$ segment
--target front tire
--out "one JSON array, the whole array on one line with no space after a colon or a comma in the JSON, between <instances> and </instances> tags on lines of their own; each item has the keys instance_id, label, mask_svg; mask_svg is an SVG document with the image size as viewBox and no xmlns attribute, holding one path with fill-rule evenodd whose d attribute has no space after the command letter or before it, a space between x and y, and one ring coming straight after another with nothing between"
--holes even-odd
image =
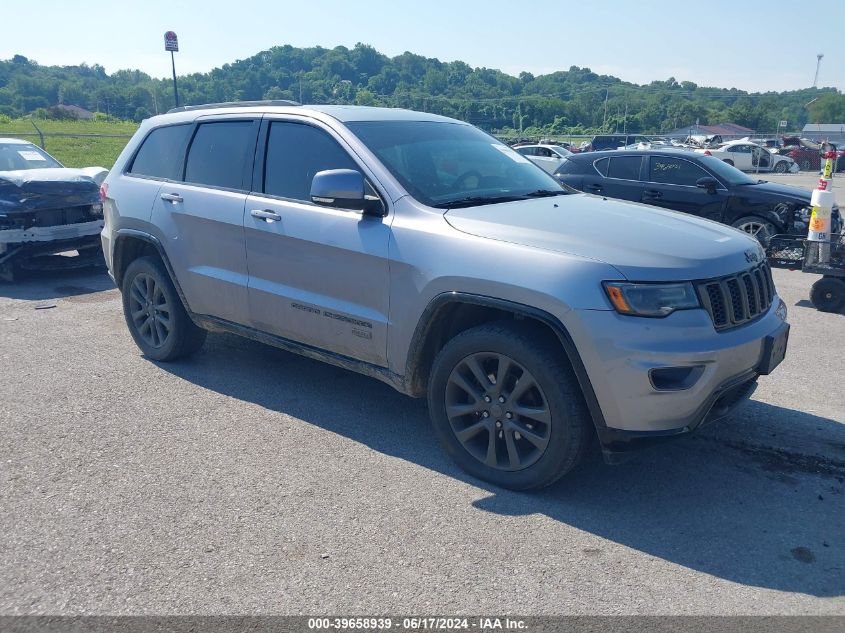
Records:
<instances>
[{"instance_id":1,"label":"front tire","mask_svg":"<svg viewBox=\"0 0 845 633\"><path fill-rule=\"evenodd\" d=\"M832 277L825 277L815 282L811 288L810 297L811 302L819 311L828 312L839 312L845 305L845 282L840 279Z\"/></svg>"},{"instance_id":2,"label":"front tire","mask_svg":"<svg viewBox=\"0 0 845 633\"><path fill-rule=\"evenodd\" d=\"M732 160L728 159L725 159L722 161L731 166L734 166L734 162Z\"/></svg>"},{"instance_id":3,"label":"front tire","mask_svg":"<svg viewBox=\"0 0 845 633\"><path fill-rule=\"evenodd\" d=\"M776 163L774 170L775 173L786 173L788 169L786 161L780 161Z\"/></svg>"},{"instance_id":4,"label":"front tire","mask_svg":"<svg viewBox=\"0 0 845 633\"><path fill-rule=\"evenodd\" d=\"M593 436L592 423L579 385L559 346L546 341L527 327L507 322L499 322L475 327L456 336L440 352L434 362L429 382L428 405L435 434L447 452L461 468L473 476L501 487L516 490L538 489L552 484L575 467L587 449Z\"/></svg>"},{"instance_id":5,"label":"front tire","mask_svg":"<svg viewBox=\"0 0 845 633\"><path fill-rule=\"evenodd\" d=\"M192 354L201 348L208 332L193 323L186 311L171 279L160 259L153 257L142 257L131 262L124 275L122 286L123 309L126 322L135 343L148 358L159 361L170 361Z\"/></svg>"},{"instance_id":6,"label":"front tire","mask_svg":"<svg viewBox=\"0 0 845 633\"><path fill-rule=\"evenodd\" d=\"M772 236L779 232L776 226L772 223L762 218L755 216L745 216L738 219L732 223L733 227L743 231L756 238L764 247L767 246Z\"/></svg>"}]
</instances>

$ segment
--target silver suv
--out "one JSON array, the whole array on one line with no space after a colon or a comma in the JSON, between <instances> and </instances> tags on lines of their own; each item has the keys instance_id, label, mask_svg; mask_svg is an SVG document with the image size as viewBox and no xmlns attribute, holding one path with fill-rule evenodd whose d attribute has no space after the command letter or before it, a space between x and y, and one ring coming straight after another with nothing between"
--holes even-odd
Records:
<instances>
[{"instance_id":1,"label":"silver suv","mask_svg":"<svg viewBox=\"0 0 845 633\"><path fill-rule=\"evenodd\" d=\"M257 103L182 108L144 121L104 183L105 226L101 236L111 275L122 292L126 323L140 350L151 359L165 362L198 351L208 330L232 332L372 376L413 397L427 396L434 432L453 459L470 474L506 488L527 489L548 485L572 469L596 437L610 462L637 447L687 432L724 413L750 393L759 375L770 373L785 355L789 325L758 242L733 228L675 212L572 192L517 152L469 124L439 116L396 109Z\"/></svg>"}]
</instances>

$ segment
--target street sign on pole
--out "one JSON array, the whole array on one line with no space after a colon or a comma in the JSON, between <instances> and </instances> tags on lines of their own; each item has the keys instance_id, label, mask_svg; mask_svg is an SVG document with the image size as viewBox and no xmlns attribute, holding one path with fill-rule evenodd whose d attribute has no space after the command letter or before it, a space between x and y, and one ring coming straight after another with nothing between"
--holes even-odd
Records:
<instances>
[{"instance_id":1,"label":"street sign on pole","mask_svg":"<svg viewBox=\"0 0 845 633\"><path fill-rule=\"evenodd\" d=\"M779 127L784 128L788 127L787 126L787 120L781 120L779 123Z\"/></svg>"},{"instance_id":2,"label":"street sign on pole","mask_svg":"<svg viewBox=\"0 0 845 633\"><path fill-rule=\"evenodd\" d=\"M176 108L179 105L177 81L175 69L175 63L174 52L179 52L178 43L178 39L176 33L172 31L167 31L164 35L165 50L171 52L172 71L174 91L174 101Z\"/></svg>"},{"instance_id":3,"label":"street sign on pole","mask_svg":"<svg viewBox=\"0 0 845 633\"><path fill-rule=\"evenodd\" d=\"M164 35L165 51L172 52L179 52L177 34L172 31L167 31Z\"/></svg>"}]
</instances>

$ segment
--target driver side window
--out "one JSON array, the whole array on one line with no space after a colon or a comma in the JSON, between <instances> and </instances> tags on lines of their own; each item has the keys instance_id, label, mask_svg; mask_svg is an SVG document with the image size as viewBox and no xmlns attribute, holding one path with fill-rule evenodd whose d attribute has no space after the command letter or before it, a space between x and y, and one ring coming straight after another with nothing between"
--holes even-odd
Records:
<instances>
[{"instance_id":1,"label":"driver side window","mask_svg":"<svg viewBox=\"0 0 845 633\"><path fill-rule=\"evenodd\" d=\"M346 151L331 137L324 131L307 124L284 122L272 122L270 128L267 145L263 182L263 192L267 194L310 203L311 182L315 174L320 171L334 169L349 169L361 171L359 167Z\"/></svg>"}]
</instances>

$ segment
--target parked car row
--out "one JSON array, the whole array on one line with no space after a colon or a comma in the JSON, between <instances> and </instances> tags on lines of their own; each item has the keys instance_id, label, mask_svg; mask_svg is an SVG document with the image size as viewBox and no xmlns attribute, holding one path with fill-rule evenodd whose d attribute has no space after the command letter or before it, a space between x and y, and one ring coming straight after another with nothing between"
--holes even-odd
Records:
<instances>
[{"instance_id":1,"label":"parked car row","mask_svg":"<svg viewBox=\"0 0 845 633\"><path fill-rule=\"evenodd\" d=\"M822 155L829 151L834 151L837 156L835 168L837 172L845 169L845 150L840 149L832 143L819 143L806 139L793 136L783 136L782 145L776 150L778 154L790 156L803 171L817 171L822 168Z\"/></svg>"}]
</instances>

